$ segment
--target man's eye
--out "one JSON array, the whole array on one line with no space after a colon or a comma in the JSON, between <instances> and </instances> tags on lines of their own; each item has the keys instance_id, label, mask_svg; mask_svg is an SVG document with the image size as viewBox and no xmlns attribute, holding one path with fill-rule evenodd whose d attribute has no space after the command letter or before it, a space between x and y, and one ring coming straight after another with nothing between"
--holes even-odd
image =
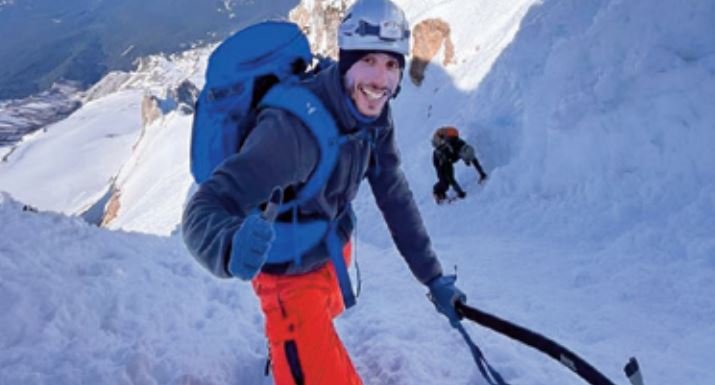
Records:
<instances>
[{"instance_id":1,"label":"man's eye","mask_svg":"<svg viewBox=\"0 0 715 385\"><path fill-rule=\"evenodd\" d=\"M393 60L392 60L387 63L387 68L391 70L398 69L399 69L399 64L397 61Z\"/></svg>"},{"instance_id":2,"label":"man's eye","mask_svg":"<svg viewBox=\"0 0 715 385\"><path fill-rule=\"evenodd\" d=\"M373 64L375 61L376 60L372 57L368 55L368 56L363 57L363 62L365 62L367 64Z\"/></svg>"}]
</instances>

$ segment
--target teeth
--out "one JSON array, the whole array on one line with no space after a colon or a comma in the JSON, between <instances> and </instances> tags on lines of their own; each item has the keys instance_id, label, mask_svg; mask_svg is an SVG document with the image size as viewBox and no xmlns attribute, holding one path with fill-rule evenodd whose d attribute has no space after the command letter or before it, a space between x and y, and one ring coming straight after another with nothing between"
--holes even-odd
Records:
<instances>
[{"instance_id":1,"label":"teeth","mask_svg":"<svg viewBox=\"0 0 715 385\"><path fill-rule=\"evenodd\" d=\"M378 91L378 92L368 89L364 87L361 87L362 92L370 99L375 100L377 100L381 98L386 95L385 91Z\"/></svg>"}]
</instances>

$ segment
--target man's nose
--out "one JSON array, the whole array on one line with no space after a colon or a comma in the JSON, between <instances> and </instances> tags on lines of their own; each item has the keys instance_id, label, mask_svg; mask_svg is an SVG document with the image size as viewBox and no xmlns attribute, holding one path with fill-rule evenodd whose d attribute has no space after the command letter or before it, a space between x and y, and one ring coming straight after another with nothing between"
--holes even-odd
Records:
<instances>
[{"instance_id":1,"label":"man's nose","mask_svg":"<svg viewBox=\"0 0 715 385\"><path fill-rule=\"evenodd\" d=\"M379 65L375 67L373 81L375 85L383 88L387 88L389 81L389 71L385 66Z\"/></svg>"}]
</instances>

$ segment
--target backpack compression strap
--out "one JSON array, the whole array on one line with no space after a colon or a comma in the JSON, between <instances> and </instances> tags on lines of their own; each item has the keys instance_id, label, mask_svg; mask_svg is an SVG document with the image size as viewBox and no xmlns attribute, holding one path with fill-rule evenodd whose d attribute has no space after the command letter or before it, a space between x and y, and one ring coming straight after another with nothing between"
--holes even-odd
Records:
<instances>
[{"instance_id":1,"label":"backpack compression strap","mask_svg":"<svg viewBox=\"0 0 715 385\"><path fill-rule=\"evenodd\" d=\"M310 130L319 145L320 157L318 164L306 184L298 191L296 199L284 204L279 208L279 212L286 212L299 206L318 194L327 182L337 162L340 144L346 140L340 135L336 124L332 116L317 97L310 91L303 87L277 84L261 100L259 107L272 107L285 110L298 117ZM332 220L328 227L326 239L329 252L336 272L344 303L346 308L352 307L356 302L346 265L342 253L342 249L337 232L337 220ZM300 255L296 255L295 263L300 263ZM294 223L295 227L302 224Z\"/></svg>"}]
</instances>

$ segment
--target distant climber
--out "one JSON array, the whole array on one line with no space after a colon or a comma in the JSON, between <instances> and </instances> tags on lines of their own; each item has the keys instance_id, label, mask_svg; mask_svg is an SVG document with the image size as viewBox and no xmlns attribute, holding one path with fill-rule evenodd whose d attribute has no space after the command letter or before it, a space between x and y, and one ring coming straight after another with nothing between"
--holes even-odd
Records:
<instances>
[{"instance_id":1,"label":"distant climber","mask_svg":"<svg viewBox=\"0 0 715 385\"><path fill-rule=\"evenodd\" d=\"M461 187L455 178L453 164L462 159L468 167L473 164L479 175L479 183L483 183L488 177L477 158L473 147L460 138L458 130L454 127L441 127L435 132L432 138L432 144L434 148L433 155L433 164L437 173L438 181L433 188L433 194L437 203L443 203L447 198L447 192L451 186L455 190L457 198L464 198L467 194Z\"/></svg>"}]
</instances>

